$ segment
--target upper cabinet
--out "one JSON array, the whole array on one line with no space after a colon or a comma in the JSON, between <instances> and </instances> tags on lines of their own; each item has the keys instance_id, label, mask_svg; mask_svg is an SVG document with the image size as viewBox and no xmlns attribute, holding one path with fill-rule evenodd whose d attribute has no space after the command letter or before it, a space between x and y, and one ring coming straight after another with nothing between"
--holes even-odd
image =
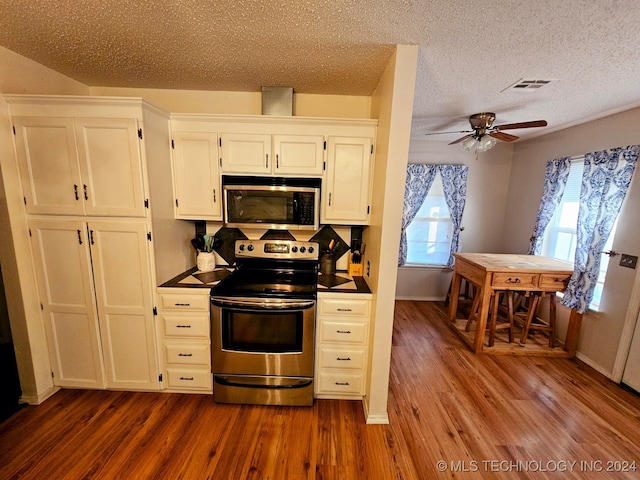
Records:
<instances>
[{"instance_id":1,"label":"upper cabinet","mask_svg":"<svg viewBox=\"0 0 640 480\"><path fill-rule=\"evenodd\" d=\"M373 139L369 137L329 137L328 145L327 171L322 184L322 193L321 224L346 224L351 225L368 224L370 216L372 159L373 153Z\"/></svg>"},{"instance_id":2,"label":"upper cabinet","mask_svg":"<svg viewBox=\"0 0 640 480\"><path fill-rule=\"evenodd\" d=\"M105 216L144 217L146 213L145 205L147 201L144 188L142 158L140 142L142 131L136 118L99 118L100 111L96 108L96 117L88 118L65 116L13 116L16 139L16 147L27 213L33 214L86 215Z\"/></svg>"},{"instance_id":3,"label":"upper cabinet","mask_svg":"<svg viewBox=\"0 0 640 480\"><path fill-rule=\"evenodd\" d=\"M172 131L174 188L176 218L183 219L222 221L222 201L221 182L218 158L218 136L216 132L204 131L198 131L195 125L191 131ZM187 129L190 127L182 124L181 128Z\"/></svg>"},{"instance_id":4,"label":"upper cabinet","mask_svg":"<svg viewBox=\"0 0 640 480\"><path fill-rule=\"evenodd\" d=\"M281 135L238 133L222 133L220 140L220 153L222 172L226 174L249 174L311 176L321 176L323 172L324 154L324 137L320 135Z\"/></svg>"},{"instance_id":5,"label":"upper cabinet","mask_svg":"<svg viewBox=\"0 0 640 480\"><path fill-rule=\"evenodd\" d=\"M173 147L173 169L176 218L223 221L221 175L243 175L323 178L321 222L326 224L365 225L369 223L371 198L372 152L376 134L376 120L337 119L293 117L203 115L175 114L171 116Z\"/></svg>"}]
</instances>

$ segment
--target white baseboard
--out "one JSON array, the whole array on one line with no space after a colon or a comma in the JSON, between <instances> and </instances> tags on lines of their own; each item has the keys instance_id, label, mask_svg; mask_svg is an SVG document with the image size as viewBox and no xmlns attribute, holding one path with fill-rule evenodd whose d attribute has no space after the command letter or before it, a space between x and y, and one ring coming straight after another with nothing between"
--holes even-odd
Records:
<instances>
[{"instance_id":1,"label":"white baseboard","mask_svg":"<svg viewBox=\"0 0 640 480\"><path fill-rule=\"evenodd\" d=\"M607 369L596 363L592 360L579 352L576 352L576 358L578 359L603 375L612 380L612 372L607 370ZM618 383L620 382L615 382Z\"/></svg>"},{"instance_id":2,"label":"white baseboard","mask_svg":"<svg viewBox=\"0 0 640 480\"><path fill-rule=\"evenodd\" d=\"M389 424L389 420L388 413L374 415L369 413L367 403L365 398L362 402L365 418L365 424Z\"/></svg>"},{"instance_id":3,"label":"white baseboard","mask_svg":"<svg viewBox=\"0 0 640 480\"><path fill-rule=\"evenodd\" d=\"M28 396L22 395L19 400L19 404L39 405L54 394L60 390L60 388L54 386L46 391L34 396L32 395Z\"/></svg>"}]
</instances>

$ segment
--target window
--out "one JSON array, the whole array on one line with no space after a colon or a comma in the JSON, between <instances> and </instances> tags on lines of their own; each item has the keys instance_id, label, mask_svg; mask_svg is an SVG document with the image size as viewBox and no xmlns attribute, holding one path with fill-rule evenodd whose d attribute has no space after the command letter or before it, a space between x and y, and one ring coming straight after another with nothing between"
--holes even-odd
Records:
<instances>
[{"instance_id":1,"label":"window","mask_svg":"<svg viewBox=\"0 0 640 480\"><path fill-rule=\"evenodd\" d=\"M450 213L444 195L441 176L438 172L426 198L420 209L406 230L407 238L407 259L405 265L423 265L444 266L448 263L453 228Z\"/></svg>"},{"instance_id":2,"label":"window","mask_svg":"<svg viewBox=\"0 0 640 480\"><path fill-rule=\"evenodd\" d=\"M580 160L573 160L562 199L551 220L544 235L542 250L543 256L574 263L577 237L577 225L581 186L584 167L584 162ZM609 260L609 256L602 254L599 277L594 291L594 295L589 308L596 311L599 307ZM616 221L604 249L606 251L611 249L617 223Z\"/></svg>"}]
</instances>

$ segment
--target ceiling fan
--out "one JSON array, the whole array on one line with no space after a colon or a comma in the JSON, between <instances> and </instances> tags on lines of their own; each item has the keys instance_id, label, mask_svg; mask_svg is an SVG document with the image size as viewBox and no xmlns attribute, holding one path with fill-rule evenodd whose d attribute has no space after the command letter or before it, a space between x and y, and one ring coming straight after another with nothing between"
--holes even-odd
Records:
<instances>
[{"instance_id":1,"label":"ceiling fan","mask_svg":"<svg viewBox=\"0 0 640 480\"><path fill-rule=\"evenodd\" d=\"M465 133L467 134L448 144L450 145L461 143L464 148L468 150L485 151L491 148L496 144L496 140L500 140L506 142L512 142L520 137L502 132L505 130L547 126L547 122L542 120L505 124L492 126L496 116L493 112L475 113L469 117L469 120L472 130L459 131L455 132L441 132L432 134L455 133Z\"/></svg>"}]
</instances>

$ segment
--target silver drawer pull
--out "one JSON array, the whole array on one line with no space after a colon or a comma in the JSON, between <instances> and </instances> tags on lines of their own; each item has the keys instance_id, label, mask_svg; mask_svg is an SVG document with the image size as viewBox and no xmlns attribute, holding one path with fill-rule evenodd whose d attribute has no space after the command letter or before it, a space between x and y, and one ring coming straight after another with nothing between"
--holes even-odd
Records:
<instances>
[{"instance_id":1,"label":"silver drawer pull","mask_svg":"<svg viewBox=\"0 0 640 480\"><path fill-rule=\"evenodd\" d=\"M353 310L349 308L338 308L337 311L344 312L350 312Z\"/></svg>"},{"instance_id":2,"label":"silver drawer pull","mask_svg":"<svg viewBox=\"0 0 640 480\"><path fill-rule=\"evenodd\" d=\"M175 303L174 306L183 307L189 307L190 305L190 303Z\"/></svg>"},{"instance_id":3,"label":"silver drawer pull","mask_svg":"<svg viewBox=\"0 0 640 480\"><path fill-rule=\"evenodd\" d=\"M337 330L336 332L340 334L351 334L351 331L349 331Z\"/></svg>"},{"instance_id":4,"label":"silver drawer pull","mask_svg":"<svg viewBox=\"0 0 640 480\"><path fill-rule=\"evenodd\" d=\"M346 358L338 357L335 359L338 361L351 361L350 357L344 357Z\"/></svg>"},{"instance_id":5,"label":"silver drawer pull","mask_svg":"<svg viewBox=\"0 0 640 480\"><path fill-rule=\"evenodd\" d=\"M176 328L191 328L191 325L176 325Z\"/></svg>"},{"instance_id":6,"label":"silver drawer pull","mask_svg":"<svg viewBox=\"0 0 640 480\"><path fill-rule=\"evenodd\" d=\"M189 357L193 356L193 354L189 353L179 353L178 356L181 357Z\"/></svg>"},{"instance_id":7,"label":"silver drawer pull","mask_svg":"<svg viewBox=\"0 0 640 480\"><path fill-rule=\"evenodd\" d=\"M342 386L348 386L351 384L348 382L335 382L335 385Z\"/></svg>"},{"instance_id":8,"label":"silver drawer pull","mask_svg":"<svg viewBox=\"0 0 640 480\"><path fill-rule=\"evenodd\" d=\"M521 280L517 277L514 279L513 280L510 276L507 280L508 283L521 283Z\"/></svg>"},{"instance_id":9,"label":"silver drawer pull","mask_svg":"<svg viewBox=\"0 0 640 480\"><path fill-rule=\"evenodd\" d=\"M195 379L192 377L180 377L180 380L192 381Z\"/></svg>"}]
</instances>

